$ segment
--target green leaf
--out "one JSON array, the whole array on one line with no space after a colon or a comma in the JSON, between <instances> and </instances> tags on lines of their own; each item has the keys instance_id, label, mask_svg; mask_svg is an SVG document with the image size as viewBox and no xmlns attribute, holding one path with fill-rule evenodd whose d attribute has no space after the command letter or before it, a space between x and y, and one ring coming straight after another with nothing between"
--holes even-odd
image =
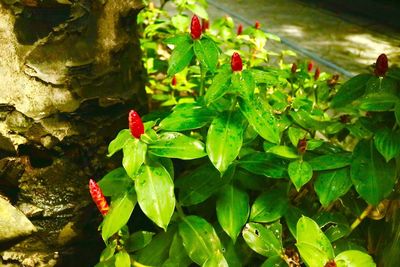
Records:
<instances>
[{"instance_id":1,"label":"green leaf","mask_svg":"<svg viewBox=\"0 0 400 267\"><path fill-rule=\"evenodd\" d=\"M396 165L394 161L386 162L384 158L379 153L375 148L372 141L367 141L363 140L358 143L353 152L353 160L351 166L351 178L356 190L362 198L372 205L376 205L391 193L396 180Z\"/></svg>"},{"instance_id":2,"label":"green leaf","mask_svg":"<svg viewBox=\"0 0 400 267\"><path fill-rule=\"evenodd\" d=\"M290 127L288 131L288 135L290 140L294 147L297 147L299 140L300 140L306 137L307 132L304 130L300 128L294 127Z\"/></svg>"},{"instance_id":3,"label":"green leaf","mask_svg":"<svg viewBox=\"0 0 400 267\"><path fill-rule=\"evenodd\" d=\"M132 180L127 174L124 168L120 167L113 170L104 176L98 183L98 184L102 190L104 196L115 196L123 192L127 191L134 185Z\"/></svg>"},{"instance_id":4,"label":"green leaf","mask_svg":"<svg viewBox=\"0 0 400 267\"><path fill-rule=\"evenodd\" d=\"M363 252L356 250L349 250L341 253L335 257L335 261L338 267L376 267L376 265L373 260L371 256Z\"/></svg>"},{"instance_id":5,"label":"green leaf","mask_svg":"<svg viewBox=\"0 0 400 267\"><path fill-rule=\"evenodd\" d=\"M108 147L108 155L106 156L110 157L116 152L122 149L127 141L134 138L131 134L129 129L124 129L120 131L115 139L111 141Z\"/></svg>"},{"instance_id":6,"label":"green leaf","mask_svg":"<svg viewBox=\"0 0 400 267\"><path fill-rule=\"evenodd\" d=\"M205 96L205 102L209 104L221 98L224 94L228 92L229 87L232 73L229 67L230 66L224 65L218 72L214 77L211 85L207 90Z\"/></svg>"},{"instance_id":7,"label":"green leaf","mask_svg":"<svg viewBox=\"0 0 400 267\"><path fill-rule=\"evenodd\" d=\"M394 111L397 124L400 125L400 101L398 101L395 106L395 110Z\"/></svg>"},{"instance_id":8,"label":"green leaf","mask_svg":"<svg viewBox=\"0 0 400 267\"><path fill-rule=\"evenodd\" d=\"M263 267L286 267L288 266L286 262L280 257L282 256L272 256L274 257L270 257L260 266Z\"/></svg>"},{"instance_id":9,"label":"green leaf","mask_svg":"<svg viewBox=\"0 0 400 267\"><path fill-rule=\"evenodd\" d=\"M360 74L356 76L355 76L347 81L342 85L337 93L333 98L331 102L331 107L334 108L339 108L351 103L352 102L360 97L365 93L366 85L367 81L373 76L369 74Z\"/></svg>"},{"instance_id":10,"label":"green leaf","mask_svg":"<svg viewBox=\"0 0 400 267\"><path fill-rule=\"evenodd\" d=\"M186 7L193 13L197 15L202 18L207 19L208 19L208 15L206 9L202 6L197 3L198 4L187 4Z\"/></svg>"},{"instance_id":11,"label":"green leaf","mask_svg":"<svg viewBox=\"0 0 400 267\"><path fill-rule=\"evenodd\" d=\"M267 108L267 104L261 102L261 100L253 97L248 99L239 99L239 105L242 112L249 122L261 137L270 142L277 144L279 144L280 140L280 135L278 127L277 122L270 108Z\"/></svg>"},{"instance_id":12,"label":"green leaf","mask_svg":"<svg viewBox=\"0 0 400 267\"><path fill-rule=\"evenodd\" d=\"M115 267L129 267L131 266L130 257L128 253L124 251L121 251L116 254L115 255Z\"/></svg>"},{"instance_id":13,"label":"green leaf","mask_svg":"<svg viewBox=\"0 0 400 267\"><path fill-rule=\"evenodd\" d=\"M314 184L314 187L317 194L322 205L326 208L330 204L335 201L340 197L347 193L350 188L351 188L352 184L350 177L348 168L344 168L336 170L329 171L318 174L318 176Z\"/></svg>"},{"instance_id":14,"label":"green leaf","mask_svg":"<svg viewBox=\"0 0 400 267\"><path fill-rule=\"evenodd\" d=\"M254 93L256 86L256 84L251 72L248 70L244 70L240 73L234 73L234 76L239 77L240 77L239 82L236 89L239 94L243 99L247 99L254 98ZM232 83L235 88L234 80ZM240 76L239 74L241 74L241 78Z\"/></svg>"},{"instance_id":15,"label":"green leaf","mask_svg":"<svg viewBox=\"0 0 400 267\"><path fill-rule=\"evenodd\" d=\"M190 64L191 61L194 55L193 46L193 44L191 40L183 39L182 41L177 44L172 52L171 56L169 60L169 67L167 72L169 76L172 76L181 71Z\"/></svg>"},{"instance_id":16,"label":"green leaf","mask_svg":"<svg viewBox=\"0 0 400 267\"><path fill-rule=\"evenodd\" d=\"M242 232L243 237L245 241L251 249L260 254L266 257L270 257L279 256L283 254L283 249L281 243L271 230L258 223L254 223L250 222L251 223L247 223Z\"/></svg>"},{"instance_id":17,"label":"green leaf","mask_svg":"<svg viewBox=\"0 0 400 267\"><path fill-rule=\"evenodd\" d=\"M271 178L283 178L287 177L287 162L282 159L275 156L274 155L261 152L256 152L249 154L239 160L239 166L248 171L252 173L260 175L264 175Z\"/></svg>"},{"instance_id":18,"label":"green leaf","mask_svg":"<svg viewBox=\"0 0 400 267\"><path fill-rule=\"evenodd\" d=\"M312 167L314 171L328 170L340 168L350 165L351 161L351 154L347 153L340 153L336 154L330 154L319 156L316 157L309 160L308 161Z\"/></svg>"},{"instance_id":19,"label":"green leaf","mask_svg":"<svg viewBox=\"0 0 400 267\"><path fill-rule=\"evenodd\" d=\"M228 184L219 192L218 197L216 204L216 208L218 221L221 226L225 232L229 235L235 244L237 238L240 233L242 228L247 221L249 214L250 210L249 203L249 198L248 194L244 191L238 188L232 184Z\"/></svg>"},{"instance_id":20,"label":"green leaf","mask_svg":"<svg viewBox=\"0 0 400 267\"><path fill-rule=\"evenodd\" d=\"M302 160L298 160L290 163L288 167L288 173L291 180L295 186L297 191L300 191L301 187L307 183L309 181L310 181L313 175L313 171L311 165L307 162Z\"/></svg>"},{"instance_id":21,"label":"green leaf","mask_svg":"<svg viewBox=\"0 0 400 267\"><path fill-rule=\"evenodd\" d=\"M135 183L135 188L137 193L138 203L144 214L160 227L166 231L168 225L175 208L174 184L167 170L160 164L153 163L155 165L143 165L141 168L140 173L137 177Z\"/></svg>"},{"instance_id":22,"label":"green leaf","mask_svg":"<svg viewBox=\"0 0 400 267\"><path fill-rule=\"evenodd\" d=\"M288 198L286 194L286 190L283 188L273 188L264 193L257 197L251 208L250 217L250 221L257 222L265 223L272 222L279 219L283 215L284 215L287 209L289 204L288 202Z\"/></svg>"},{"instance_id":23,"label":"green leaf","mask_svg":"<svg viewBox=\"0 0 400 267\"><path fill-rule=\"evenodd\" d=\"M224 257L225 256L221 253L219 252L211 258L210 258L201 266L204 267L216 267L214 266L223 267L229 267L228 263Z\"/></svg>"},{"instance_id":24,"label":"green leaf","mask_svg":"<svg viewBox=\"0 0 400 267\"><path fill-rule=\"evenodd\" d=\"M117 245L117 241L115 240L111 241L113 242L108 243L106 247L102 252L100 256L100 262L104 262L110 260L114 255Z\"/></svg>"},{"instance_id":25,"label":"green leaf","mask_svg":"<svg viewBox=\"0 0 400 267\"><path fill-rule=\"evenodd\" d=\"M297 241L296 246L299 251L301 256L306 264L311 267L318 267L325 266L326 263L334 258L334 252L329 240L324 234L319 227L318 224L311 219L307 217L303 216L297 223L297 235L296 239Z\"/></svg>"},{"instance_id":26,"label":"green leaf","mask_svg":"<svg viewBox=\"0 0 400 267\"><path fill-rule=\"evenodd\" d=\"M296 230L298 220L302 217L303 213L300 209L294 206L289 205L289 206L284 216L289 230L293 236L294 237L298 236L297 235L296 233L297 229Z\"/></svg>"},{"instance_id":27,"label":"green leaf","mask_svg":"<svg viewBox=\"0 0 400 267\"><path fill-rule=\"evenodd\" d=\"M296 150L290 147L286 146L279 145L277 146L273 146L267 149L266 151L267 153L271 153L284 158L293 159L299 158L299 156L296 151Z\"/></svg>"},{"instance_id":28,"label":"green leaf","mask_svg":"<svg viewBox=\"0 0 400 267\"><path fill-rule=\"evenodd\" d=\"M197 103L186 103L177 105L172 113L160 122L159 126L162 130L173 131L183 131L201 128L211 122L215 115L211 110Z\"/></svg>"},{"instance_id":29,"label":"green leaf","mask_svg":"<svg viewBox=\"0 0 400 267\"><path fill-rule=\"evenodd\" d=\"M208 259L215 257L218 253L222 253L222 247L219 239L213 227L206 220L202 218L197 216L192 215L183 218L183 221L179 225L179 233L183 240L183 244L189 256L193 261L199 265L203 265Z\"/></svg>"},{"instance_id":30,"label":"green leaf","mask_svg":"<svg viewBox=\"0 0 400 267\"><path fill-rule=\"evenodd\" d=\"M179 234L177 232L174 236L172 243L169 250L169 258L164 262L163 267L172 267L189 266L192 262L190 258L189 258L183 245L183 241Z\"/></svg>"},{"instance_id":31,"label":"green leaf","mask_svg":"<svg viewBox=\"0 0 400 267\"><path fill-rule=\"evenodd\" d=\"M134 178L137 174L137 173L144 161L146 156L147 146L146 144L137 139L132 138L128 140L125 144L123 148L123 155L122 164L125 170L129 177Z\"/></svg>"},{"instance_id":32,"label":"green leaf","mask_svg":"<svg viewBox=\"0 0 400 267\"><path fill-rule=\"evenodd\" d=\"M231 163L235 160L239 153L242 146L243 138L243 134L245 127L243 118L240 112L236 110L237 111L227 111L222 113L214 119L208 131L206 145L208 156L215 167L222 173L226 171Z\"/></svg>"},{"instance_id":33,"label":"green leaf","mask_svg":"<svg viewBox=\"0 0 400 267\"><path fill-rule=\"evenodd\" d=\"M130 235L126 241L125 240L124 248L129 252L133 252L142 249L148 245L151 241L154 235L154 233L146 231L139 231Z\"/></svg>"},{"instance_id":34,"label":"green leaf","mask_svg":"<svg viewBox=\"0 0 400 267\"><path fill-rule=\"evenodd\" d=\"M104 241L105 241L120 230L128 221L130 217L136 203L136 196L135 192L132 188L131 190L126 192L111 202L110 210L105 217L103 222L102 231L102 237Z\"/></svg>"},{"instance_id":35,"label":"green leaf","mask_svg":"<svg viewBox=\"0 0 400 267\"><path fill-rule=\"evenodd\" d=\"M361 97L359 107L361 110L368 111L388 111L394 108L394 106L399 99L396 95L384 93L376 93L374 94L369 94L362 98Z\"/></svg>"},{"instance_id":36,"label":"green leaf","mask_svg":"<svg viewBox=\"0 0 400 267\"><path fill-rule=\"evenodd\" d=\"M194 42L193 46L195 55L202 65L206 66L211 72L215 72L218 61L219 54L219 50L217 46L214 41L209 38L203 37L202 39L194 41Z\"/></svg>"},{"instance_id":37,"label":"green leaf","mask_svg":"<svg viewBox=\"0 0 400 267\"><path fill-rule=\"evenodd\" d=\"M199 158L206 156L204 145L202 142L196 139L189 137L177 132L167 132L159 135L159 139L149 145L149 151L150 153L160 157L177 158L187 160Z\"/></svg>"},{"instance_id":38,"label":"green leaf","mask_svg":"<svg viewBox=\"0 0 400 267\"><path fill-rule=\"evenodd\" d=\"M382 128L384 129L379 129L376 133L374 137L374 143L376 148L385 159L387 163L389 161L393 158L400 154L400 132L398 131L394 132L391 130L387 128Z\"/></svg>"}]
</instances>

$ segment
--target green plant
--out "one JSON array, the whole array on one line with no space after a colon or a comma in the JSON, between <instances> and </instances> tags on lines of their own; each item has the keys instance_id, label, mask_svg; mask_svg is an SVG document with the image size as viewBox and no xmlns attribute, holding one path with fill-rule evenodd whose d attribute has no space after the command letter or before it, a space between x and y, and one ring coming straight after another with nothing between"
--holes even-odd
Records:
<instances>
[{"instance_id":1,"label":"green plant","mask_svg":"<svg viewBox=\"0 0 400 267\"><path fill-rule=\"evenodd\" d=\"M249 28L236 37L233 26L220 22L218 32L230 30L231 34L218 34L225 42L223 48L242 47L242 40L252 40L245 45L249 50L224 53L217 37L212 35L213 27L201 33L195 18L190 33L178 33L164 41L174 48L162 47L170 54L168 67L163 69L171 78L180 75L193 82L193 96L178 104L168 113L153 112L143 117L144 124L133 110L129 116L129 129L123 129L109 145L109 157L122 149L123 155L122 166L110 172L98 182L105 196L112 198L110 208L101 226L102 237L106 244L97 266L188 266L193 262L201 266L299 266L304 264L311 267L354 266L376 266L369 254L374 251L375 260L388 266L397 266L400 235L398 206L398 160L400 153L400 109L399 92L400 68L388 67L386 56L380 56L372 72L358 75L339 86L338 77L322 73L310 63L286 64L280 58L279 67L270 66L265 58L255 56L265 48L254 46L251 35L262 36L260 29ZM364 220L368 216L379 220L380 224L389 226L382 234L376 231L377 223ZM135 224L127 226L130 221L145 221L141 227ZM141 211L131 216L137 202ZM229 45L233 35L238 39Z\"/></svg>"}]
</instances>

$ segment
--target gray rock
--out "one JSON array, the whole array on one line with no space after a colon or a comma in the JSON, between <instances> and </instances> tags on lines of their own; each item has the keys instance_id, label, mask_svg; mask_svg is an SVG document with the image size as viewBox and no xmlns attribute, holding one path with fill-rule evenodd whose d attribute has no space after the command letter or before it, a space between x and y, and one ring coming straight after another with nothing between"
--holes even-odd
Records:
<instances>
[{"instance_id":1,"label":"gray rock","mask_svg":"<svg viewBox=\"0 0 400 267\"><path fill-rule=\"evenodd\" d=\"M29 235L37 230L35 227L23 213L14 207L6 200L0 197L0 242L9 240Z\"/></svg>"}]
</instances>

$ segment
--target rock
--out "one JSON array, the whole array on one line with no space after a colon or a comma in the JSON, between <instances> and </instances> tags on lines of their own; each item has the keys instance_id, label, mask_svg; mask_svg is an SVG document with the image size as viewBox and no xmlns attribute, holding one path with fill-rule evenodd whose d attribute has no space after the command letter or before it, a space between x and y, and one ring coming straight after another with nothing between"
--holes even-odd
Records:
<instances>
[{"instance_id":1,"label":"rock","mask_svg":"<svg viewBox=\"0 0 400 267\"><path fill-rule=\"evenodd\" d=\"M57 243L60 245L65 245L77 238L79 233L74 229L74 222L68 222L63 228L60 232L57 239Z\"/></svg>"},{"instance_id":2,"label":"rock","mask_svg":"<svg viewBox=\"0 0 400 267\"><path fill-rule=\"evenodd\" d=\"M0 198L0 242L9 240L29 235L36 231L35 227L23 213L11 205L9 202L2 198Z\"/></svg>"}]
</instances>

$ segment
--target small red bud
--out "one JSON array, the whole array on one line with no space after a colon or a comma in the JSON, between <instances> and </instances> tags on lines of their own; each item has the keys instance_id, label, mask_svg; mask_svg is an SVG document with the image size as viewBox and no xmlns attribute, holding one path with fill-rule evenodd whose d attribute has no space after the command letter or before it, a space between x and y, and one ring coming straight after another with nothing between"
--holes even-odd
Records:
<instances>
[{"instance_id":1,"label":"small red bud","mask_svg":"<svg viewBox=\"0 0 400 267\"><path fill-rule=\"evenodd\" d=\"M385 54L381 54L377 59L375 64L375 68L374 72L376 76L385 76L386 73L388 69L388 59L386 55Z\"/></svg>"},{"instance_id":2,"label":"small red bud","mask_svg":"<svg viewBox=\"0 0 400 267\"><path fill-rule=\"evenodd\" d=\"M231 67L232 71L242 71L243 67L242 60L240 56L237 52L234 52L231 58Z\"/></svg>"},{"instance_id":3,"label":"small red bud","mask_svg":"<svg viewBox=\"0 0 400 267\"><path fill-rule=\"evenodd\" d=\"M308 72L310 72L312 70L313 66L313 62L311 61L309 61L307 67Z\"/></svg>"},{"instance_id":4,"label":"small red bud","mask_svg":"<svg viewBox=\"0 0 400 267\"><path fill-rule=\"evenodd\" d=\"M243 31L243 25L241 24L239 24L237 30L237 35L241 35Z\"/></svg>"},{"instance_id":5,"label":"small red bud","mask_svg":"<svg viewBox=\"0 0 400 267\"><path fill-rule=\"evenodd\" d=\"M324 267L337 267L337 265L335 261L333 260L331 260L327 262Z\"/></svg>"},{"instance_id":6,"label":"small red bud","mask_svg":"<svg viewBox=\"0 0 400 267\"><path fill-rule=\"evenodd\" d=\"M320 75L320 71L319 67L317 67L314 74L314 79L315 81L318 80L318 79Z\"/></svg>"},{"instance_id":7,"label":"small red bud","mask_svg":"<svg viewBox=\"0 0 400 267\"><path fill-rule=\"evenodd\" d=\"M206 30L210 29L209 28L209 20L203 19L202 20L202 31L203 33L207 31Z\"/></svg>"},{"instance_id":8,"label":"small red bud","mask_svg":"<svg viewBox=\"0 0 400 267\"><path fill-rule=\"evenodd\" d=\"M307 146L307 140L308 139L304 138L299 140L297 145L297 149L300 154L304 154L306 150Z\"/></svg>"},{"instance_id":9,"label":"small red bud","mask_svg":"<svg viewBox=\"0 0 400 267\"><path fill-rule=\"evenodd\" d=\"M172 77L171 84L172 86L176 86L177 84L177 79L175 75Z\"/></svg>"},{"instance_id":10,"label":"small red bud","mask_svg":"<svg viewBox=\"0 0 400 267\"><path fill-rule=\"evenodd\" d=\"M337 84L339 79L339 75L337 74L334 75L330 78L332 79L327 80L327 82L328 86L332 87L336 85Z\"/></svg>"},{"instance_id":11,"label":"small red bud","mask_svg":"<svg viewBox=\"0 0 400 267\"><path fill-rule=\"evenodd\" d=\"M108 213L109 209L109 205L108 205L107 201L104 196L101 189L97 183L92 179L90 179L89 182L89 191L91 195L92 199L96 205L101 214L104 216Z\"/></svg>"},{"instance_id":12,"label":"small red bud","mask_svg":"<svg viewBox=\"0 0 400 267\"><path fill-rule=\"evenodd\" d=\"M346 124L350 122L351 118L348 114L344 114L343 116L342 114L339 118L339 119L341 123Z\"/></svg>"},{"instance_id":13,"label":"small red bud","mask_svg":"<svg viewBox=\"0 0 400 267\"><path fill-rule=\"evenodd\" d=\"M255 29L260 29L261 25L259 21L256 21L255 24Z\"/></svg>"},{"instance_id":14,"label":"small red bud","mask_svg":"<svg viewBox=\"0 0 400 267\"><path fill-rule=\"evenodd\" d=\"M200 39L202 32L202 28L200 24L199 18L195 15L192 17L191 24L191 35L192 39L197 40L195 39Z\"/></svg>"},{"instance_id":15,"label":"small red bud","mask_svg":"<svg viewBox=\"0 0 400 267\"><path fill-rule=\"evenodd\" d=\"M128 118L129 124L129 128L131 132L132 136L133 136L136 138L140 138L140 137L144 132L144 126L140 117L136 111L132 110L130 110Z\"/></svg>"},{"instance_id":16,"label":"small red bud","mask_svg":"<svg viewBox=\"0 0 400 267\"><path fill-rule=\"evenodd\" d=\"M291 71L293 74L296 73L297 69L297 64L295 63L293 63L291 69Z\"/></svg>"}]
</instances>

